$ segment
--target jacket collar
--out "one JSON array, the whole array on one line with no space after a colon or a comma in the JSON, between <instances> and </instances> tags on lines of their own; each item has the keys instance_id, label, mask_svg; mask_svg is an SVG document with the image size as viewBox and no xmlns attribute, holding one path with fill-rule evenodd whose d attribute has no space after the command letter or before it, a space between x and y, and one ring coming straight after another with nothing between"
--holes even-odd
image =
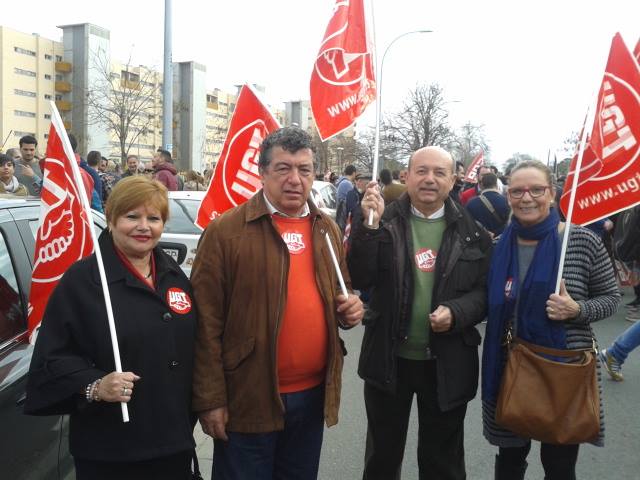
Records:
<instances>
[{"instance_id":1,"label":"jacket collar","mask_svg":"<svg viewBox=\"0 0 640 480\"><path fill-rule=\"evenodd\" d=\"M246 213L245 218L247 222L254 221L263 216L270 216L271 213L266 203L264 194L262 189L255 193L253 197L246 202ZM307 199L307 204L309 209L311 219L321 216L321 212L310 199Z\"/></svg>"}]
</instances>

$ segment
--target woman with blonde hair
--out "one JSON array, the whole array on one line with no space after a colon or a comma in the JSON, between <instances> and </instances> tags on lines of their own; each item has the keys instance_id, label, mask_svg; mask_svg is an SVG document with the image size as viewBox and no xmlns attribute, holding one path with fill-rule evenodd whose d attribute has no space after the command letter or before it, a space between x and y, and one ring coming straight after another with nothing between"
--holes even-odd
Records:
<instances>
[{"instance_id":1,"label":"woman with blonde hair","mask_svg":"<svg viewBox=\"0 0 640 480\"><path fill-rule=\"evenodd\" d=\"M70 414L70 451L75 459L77 480L126 479L173 480L190 478L190 463L194 446L190 409L192 371L197 314L189 281L177 264L158 245L169 212L167 190L161 183L140 176L134 176L121 180L113 189L106 205L108 228L98 237L111 298L123 372L116 372L102 288L95 254L76 262L63 276L49 299L38 335L30 368L25 413L35 415ZM127 402L130 418L128 423L122 422L120 402Z\"/></svg>"}]
</instances>

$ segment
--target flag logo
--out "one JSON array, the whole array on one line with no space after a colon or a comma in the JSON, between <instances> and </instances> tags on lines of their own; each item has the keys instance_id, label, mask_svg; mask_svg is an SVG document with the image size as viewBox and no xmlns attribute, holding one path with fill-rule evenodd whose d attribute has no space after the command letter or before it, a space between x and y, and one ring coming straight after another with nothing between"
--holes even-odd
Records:
<instances>
[{"instance_id":1,"label":"flag logo","mask_svg":"<svg viewBox=\"0 0 640 480\"><path fill-rule=\"evenodd\" d=\"M415 261L417 268L421 271L426 273L434 271L437 255L437 251L431 249L423 248L416 252L415 257Z\"/></svg>"},{"instance_id":2,"label":"flag logo","mask_svg":"<svg viewBox=\"0 0 640 480\"><path fill-rule=\"evenodd\" d=\"M181 289L176 287L173 287L168 290L166 295L167 299L167 303L172 311L179 314L186 314L190 312L192 305L191 300L188 294Z\"/></svg>"},{"instance_id":3,"label":"flag logo","mask_svg":"<svg viewBox=\"0 0 640 480\"><path fill-rule=\"evenodd\" d=\"M284 232L282 235L283 240L287 246L288 249L291 254L299 254L304 252L306 246L304 242L303 235L302 233L294 232Z\"/></svg>"}]
</instances>

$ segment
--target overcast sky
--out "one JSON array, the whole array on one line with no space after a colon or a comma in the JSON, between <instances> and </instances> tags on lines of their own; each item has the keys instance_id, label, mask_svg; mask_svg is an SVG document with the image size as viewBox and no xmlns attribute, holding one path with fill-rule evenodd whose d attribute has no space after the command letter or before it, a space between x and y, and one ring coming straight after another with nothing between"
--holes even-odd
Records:
<instances>
[{"instance_id":1,"label":"overcast sky","mask_svg":"<svg viewBox=\"0 0 640 480\"><path fill-rule=\"evenodd\" d=\"M411 35L396 42L387 54L383 75L383 110L392 110L416 83L440 82L451 108L451 119L455 126L469 121L484 125L493 163L500 164L515 152L529 153L546 162L548 149L560 151L564 138L580 128L587 107L595 101L613 34L620 31L631 50L640 35L640 0L596 0L480 1L374 0L375 36L379 58L390 41L406 31L429 29L435 33ZM174 0L174 61L194 60L207 66L207 86L230 89L233 84L248 82L265 85L269 102L308 98L308 85L312 66L335 1L331 0L246 0L218 1ZM91 22L111 31L112 56L126 61L131 52L138 63L162 67L164 0L90 2L77 0L43 1L22 0L12 8L3 8L1 25L59 40L62 33L55 25ZM373 123L373 104L363 121Z\"/></svg>"}]
</instances>

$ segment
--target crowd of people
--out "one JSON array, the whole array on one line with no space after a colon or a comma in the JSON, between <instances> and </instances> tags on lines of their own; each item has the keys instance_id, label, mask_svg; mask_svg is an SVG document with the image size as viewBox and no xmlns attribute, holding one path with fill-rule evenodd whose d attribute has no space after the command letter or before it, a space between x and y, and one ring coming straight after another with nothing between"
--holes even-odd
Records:
<instances>
[{"instance_id":1,"label":"crowd of people","mask_svg":"<svg viewBox=\"0 0 640 480\"><path fill-rule=\"evenodd\" d=\"M489 167L480 168L477 185L464 186L464 167L440 146L416 149L403 172L381 171L380 181L350 165L335 179L338 205L335 223L309 199L315 175L315 152L311 137L298 127L285 127L267 135L261 146L258 164L263 188L249 200L213 220L203 233L189 279L157 245L167 218L167 191L178 186L175 170L166 154L158 151L152 179L140 174L132 157L119 181L107 162L101 177L102 160L98 152L86 160L96 165L93 188L99 180L109 227L100 238L125 373L116 373L95 254L80 261L65 273L47 305L31 365L25 410L29 415L71 414L70 450L75 460L78 479L191 479L195 420L214 439L213 474L214 479L317 479L324 427L338 424L344 348L339 331L365 325L357 372L364 381L367 432L362 479L400 479L411 408L415 396L418 409L418 462L421 479L465 479L464 418L482 378L483 432L488 442L496 447L495 479L524 480L532 439L514 434L496 421L494 413L507 355L504 339L510 332L528 342L558 349L589 348L595 339L591 324L614 314L621 298L611 259L599 234L572 224L560 292L555 293L562 234L567 227L556 206L557 185L548 167L537 161L520 162L502 179ZM548 480L574 480L580 444L560 445L541 442L541 462ZM631 342L628 338L600 353L606 371L619 373ZM588 441L604 446L604 409L600 406L600 433ZM33 186L42 175L35 165L23 169ZM129 405L131 422L120 421L120 402ZM476 325L487 320L484 340ZM188 176L186 185L201 182L197 176ZM342 276L347 295L338 287Z\"/></svg>"},{"instance_id":2,"label":"crowd of people","mask_svg":"<svg viewBox=\"0 0 640 480\"><path fill-rule=\"evenodd\" d=\"M123 178L136 175L142 175L156 180L163 184L169 191L182 190L205 191L212 174L211 170L205 171L203 175L193 170L179 173L175 166L171 153L159 148L150 163L145 165L136 154L127 155L124 172L120 162L107 159L97 150L89 151L85 159L76 153L78 142L73 134L69 134L69 139L77 161L81 169L81 174L90 204L93 209L103 212L110 194L116 184ZM0 194L20 196L39 196L42 187L45 158L38 155L38 143L35 137L27 135L20 138L18 148L9 148L4 154L0 153Z\"/></svg>"}]
</instances>

